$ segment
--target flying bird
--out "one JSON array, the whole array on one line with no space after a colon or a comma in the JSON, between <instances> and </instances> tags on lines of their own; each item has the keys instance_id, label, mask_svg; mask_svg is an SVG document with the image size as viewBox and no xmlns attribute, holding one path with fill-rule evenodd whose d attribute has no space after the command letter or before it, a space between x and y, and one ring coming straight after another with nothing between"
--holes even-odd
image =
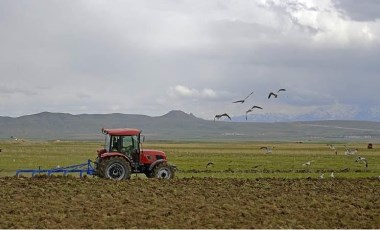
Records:
<instances>
[{"instance_id":1,"label":"flying bird","mask_svg":"<svg viewBox=\"0 0 380 230\"><path fill-rule=\"evenodd\" d=\"M320 179L324 179L324 174L322 173L319 177Z\"/></svg>"},{"instance_id":2,"label":"flying bird","mask_svg":"<svg viewBox=\"0 0 380 230\"><path fill-rule=\"evenodd\" d=\"M247 121L247 116L249 112L252 112L252 109L250 109L246 111L246 119Z\"/></svg>"},{"instance_id":3,"label":"flying bird","mask_svg":"<svg viewBox=\"0 0 380 230\"><path fill-rule=\"evenodd\" d=\"M278 95L272 92L270 92L268 96L268 98L269 100L271 96L274 96L276 99L278 96Z\"/></svg>"},{"instance_id":4,"label":"flying bird","mask_svg":"<svg viewBox=\"0 0 380 230\"><path fill-rule=\"evenodd\" d=\"M222 117L226 117L231 120L231 117L226 113L223 114L215 115L214 120L215 123L215 119L220 119Z\"/></svg>"},{"instance_id":5,"label":"flying bird","mask_svg":"<svg viewBox=\"0 0 380 230\"><path fill-rule=\"evenodd\" d=\"M364 162L365 163L365 167L368 168L368 162L366 158L359 156L356 160L355 162Z\"/></svg>"},{"instance_id":6,"label":"flying bird","mask_svg":"<svg viewBox=\"0 0 380 230\"><path fill-rule=\"evenodd\" d=\"M206 168L207 168L214 165L214 163L212 162L208 162L206 166Z\"/></svg>"},{"instance_id":7,"label":"flying bird","mask_svg":"<svg viewBox=\"0 0 380 230\"><path fill-rule=\"evenodd\" d=\"M261 149L265 149L266 153L272 153L272 152L274 148L275 147L265 146L260 148Z\"/></svg>"},{"instance_id":8,"label":"flying bird","mask_svg":"<svg viewBox=\"0 0 380 230\"><path fill-rule=\"evenodd\" d=\"M335 178L334 173L335 172L331 172L330 176L331 178Z\"/></svg>"},{"instance_id":9,"label":"flying bird","mask_svg":"<svg viewBox=\"0 0 380 230\"><path fill-rule=\"evenodd\" d=\"M262 107L258 106L254 105L256 106L254 106L248 110L246 112L246 119L247 121L247 117L248 113L254 111L252 110L256 108L259 109L264 109Z\"/></svg>"},{"instance_id":10,"label":"flying bird","mask_svg":"<svg viewBox=\"0 0 380 230\"><path fill-rule=\"evenodd\" d=\"M268 98L268 99L272 96L274 96L276 99L278 96L278 93L282 91L286 91L286 89L282 88L278 90L277 93L277 94L272 92L269 93Z\"/></svg>"},{"instance_id":11,"label":"flying bird","mask_svg":"<svg viewBox=\"0 0 380 230\"><path fill-rule=\"evenodd\" d=\"M244 103L246 99L252 95L254 91L252 91L248 96L241 100L238 100L231 103Z\"/></svg>"},{"instance_id":12,"label":"flying bird","mask_svg":"<svg viewBox=\"0 0 380 230\"><path fill-rule=\"evenodd\" d=\"M259 109L264 109L262 107L254 105L254 106L251 107L252 110L256 108Z\"/></svg>"}]
</instances>

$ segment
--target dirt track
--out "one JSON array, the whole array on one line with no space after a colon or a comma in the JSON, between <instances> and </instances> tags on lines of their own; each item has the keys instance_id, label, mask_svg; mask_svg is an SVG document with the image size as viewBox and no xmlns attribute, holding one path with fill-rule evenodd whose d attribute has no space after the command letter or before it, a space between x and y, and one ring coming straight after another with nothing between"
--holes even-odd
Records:
<instances>
[{"instance_id":1,"label":"dirt track","mask_svg":"<svg viewBox=\"0 0 380 230\"><path fill-rule=\"evenodd\" d=\"M249 180L227 179L179 179L167 181L140 179L120 182L89 178L85 179L60 177L18 178L0 178L0 228L380 228L380 181L376 179L336 180L287 180L271 179Z\"/></svg>"}]
</instances>

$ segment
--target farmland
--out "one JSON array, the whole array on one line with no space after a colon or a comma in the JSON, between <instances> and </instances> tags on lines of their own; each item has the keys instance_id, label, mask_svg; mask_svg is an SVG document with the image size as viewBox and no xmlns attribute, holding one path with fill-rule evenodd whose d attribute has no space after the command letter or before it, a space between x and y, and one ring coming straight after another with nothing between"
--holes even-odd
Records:
<instances>
[{"instance_id":1,"label":"farmland","mask_svg":"<svg viewBox=\"0 0 380 230\"><path fill-rule=\"evenodd\" d=\"M80 178L74 175L67 177L58 176L50 177L43 176L31 178L27 177L14 178L15 170L22 168L47 168L80 163L95 157L96 149L101 148L102 142L44 141L4 141L0 143L2 160L0 162L0 203L0 228L380 228L380 198L380 152L377 148L378 144L374 142L374 149L366 149L366 143L334 143L338 150L338 156L323 143L251 142L145 142L143 148L151 148L165 151L171 163L177 165L176 179L169 181L146 179L142 176L132 176L132 180L117 182L90 177ZM344 145L358 149L356 156L344 156ZM368 159L369 167L354 161L359 155ZM274 146L273 153L267 154L259 148L263 146ZM210 167L205 167L210 160L215 164ZM302 165L308 161L312 162L310 166ZM335 173L335 178L330 178L331 171ZM318 178L324 173L324 179Z\"/></svg>"}]
</instances>

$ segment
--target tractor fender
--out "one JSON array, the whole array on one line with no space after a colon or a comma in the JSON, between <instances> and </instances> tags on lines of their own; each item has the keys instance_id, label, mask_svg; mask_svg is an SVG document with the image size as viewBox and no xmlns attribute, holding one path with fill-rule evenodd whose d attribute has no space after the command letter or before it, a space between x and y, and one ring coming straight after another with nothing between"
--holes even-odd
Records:
<instances>
[{"instance_id":1,"label":"tractor fender","mask_svg":"<svg viewBox=\"0 0 380 230\"><path fill-rule=\"evenodd\" d=\"M168 161L164 159L160 159L158 160L157 160L151 164L148 170L148 171L152 171L154 167L162 163L166 162Z\"/></svg>"},{"instance_id":2,"label":"tractor fender","mask_svg":"<svg viewBox=\"0 0 380 230\"><path fill-rule=\"evenodd\" d=\"M102 159L111 157L118 156L124 158L125 160L131 164L132 164L131 158L130 160L126 155L125 155L118 152L106 152L108 153L104 153L100 155L101 160Z\"/></svg>"}]
</instances>

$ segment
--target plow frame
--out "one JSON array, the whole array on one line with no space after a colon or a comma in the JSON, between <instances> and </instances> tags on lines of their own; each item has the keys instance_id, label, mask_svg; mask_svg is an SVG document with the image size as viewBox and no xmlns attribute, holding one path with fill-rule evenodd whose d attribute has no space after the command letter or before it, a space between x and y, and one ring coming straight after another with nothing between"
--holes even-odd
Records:
<instances>
[{"instance_id":1,"label":"plow frame","mask_svg":"<svg viewBox=\"0 0 380 230\"><path fill-rule=\"evenodd\" d=\"M37 174L46 174L49 176L55 173L61 173L65 176L70 173L79 173L79 176L82 177L84 173L88 175L95 175L95 169L93 165L93 160L92 162L89 158L87 162L88 163L85 163L74 165L63 167L59 167L48 169L21 169L16 171L16 177L18 177L23 173L31 173L33 177Z\"/></svg>"}]
</instances>

